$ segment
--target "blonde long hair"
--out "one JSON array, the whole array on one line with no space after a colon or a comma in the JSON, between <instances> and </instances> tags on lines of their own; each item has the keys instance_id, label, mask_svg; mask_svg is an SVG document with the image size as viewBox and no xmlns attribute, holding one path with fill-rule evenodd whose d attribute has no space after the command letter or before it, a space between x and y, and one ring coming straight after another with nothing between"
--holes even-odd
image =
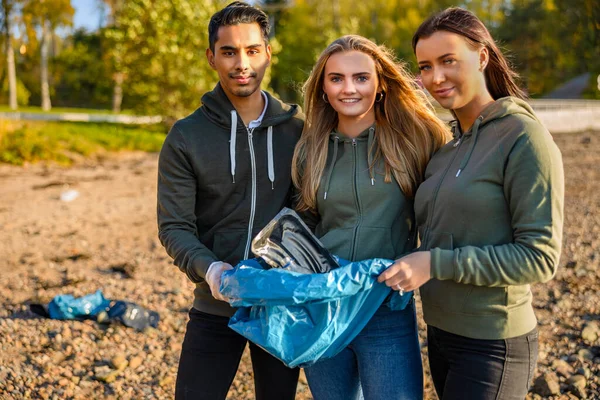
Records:
<instances>
[{"instance_id":1,"label":"blonde long hair","mask_svg":"<svg viewBox=\"0 0 600 400\"><path fill-rule=\"evenodd\" d=\"M372 175L375 164L382 158L385 166L385 182L390 183L392 174L406 196L413 197L417 187L422 182L426 166L433 153L448 140L448 128L435 114L425 95L418 87L403 63L398 62L388 49L360 36L354 35L347 35L336 40L323 51L304 86L304 105L306 119L302 135L295 149L292 166L292 177L294 184L299 190L297 210L316 210L317 202L317 193L327 160L329 134L338 126L338 114L323 98L323 88L326 63L331 55L340 52L359 51L368 55L374 60L380 87L384 94L383 100L375 103L375 121L376 125L375 138L372 148L367 150L374 153L373 161L369 167Z\"/></svg>"}]
</instances>

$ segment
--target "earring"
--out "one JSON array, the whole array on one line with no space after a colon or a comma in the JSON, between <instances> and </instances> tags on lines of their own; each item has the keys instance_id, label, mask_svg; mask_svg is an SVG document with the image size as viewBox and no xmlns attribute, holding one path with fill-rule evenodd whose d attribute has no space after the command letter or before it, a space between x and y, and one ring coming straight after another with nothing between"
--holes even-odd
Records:
<instances>
[{"instance_id":1,"label":"earring","mask_svg":"<svg viewBox=\"0 0 600 400\"><path fill-rule=\"evenodd\" d=\"M375 98L375 102L379 102L383 99L384 95L384 93L382 92L378 92L380 93L377 93Z\"/></svg>"},{"instance_id":2,"label":"earring","mask_svg":"<svg viewBox=\"0 0 600 400\"><path fill-rule=\"evenodd\" d=\"M322 96L323 100L325 103L329 103L325 92L323 92Z\"/></svg>"}]
</instances>

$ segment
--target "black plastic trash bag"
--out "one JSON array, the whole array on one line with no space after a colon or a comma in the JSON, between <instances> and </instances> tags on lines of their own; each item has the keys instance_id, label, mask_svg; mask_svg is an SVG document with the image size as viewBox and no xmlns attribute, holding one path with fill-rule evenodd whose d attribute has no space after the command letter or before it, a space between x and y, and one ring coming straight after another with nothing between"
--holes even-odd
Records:
<instances>
[{"instance_id":1,"label":"black plastic trash bag","mask_svg":"<svg viewBox=\"0 0 600 400\"><path fill-rule=\"evenodd\" d=\"M252 242L252 252L258 257L262 258L270 268L281 268L300 273L325 273L340 266L332 255L323 246L297 214L289 208L284 208L259 232Z\"/></svg>"}]
</instances>

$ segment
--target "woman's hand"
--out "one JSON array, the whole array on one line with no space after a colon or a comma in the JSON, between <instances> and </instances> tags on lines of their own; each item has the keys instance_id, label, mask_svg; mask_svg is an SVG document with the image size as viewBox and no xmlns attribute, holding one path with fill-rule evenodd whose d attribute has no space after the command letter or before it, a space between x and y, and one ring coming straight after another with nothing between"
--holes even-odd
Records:
<instances>
[{"instance_id":1,"label":"woman's hand","mask_svg":"<svg viewBox=\"0 0 600 400\"><path fill-rule=\"evenodd\" d=\"M378 282L383 282L394 290L402 292L414 291L431 279L431 256L429 251L419 251L408 255L399 259L391 266L378 276Z\"/></svg>"}]
</instances>

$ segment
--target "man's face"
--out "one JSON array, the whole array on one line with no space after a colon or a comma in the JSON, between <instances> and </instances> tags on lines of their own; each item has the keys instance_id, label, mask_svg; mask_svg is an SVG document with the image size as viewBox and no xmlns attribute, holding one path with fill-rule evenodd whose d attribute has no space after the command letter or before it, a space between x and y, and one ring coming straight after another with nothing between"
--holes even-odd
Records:
<instances>
[{"instance_id":1,"label":"man's face","mask_svg":"<svg viewBox=\"0 0 600 400\"><path fill-rule=\"evenodd\" d=\"M271 47L265 43L260 26L256 23L227 26L223 26L219 28L214 48L214 52L207 48L206 54L210 65L218 74L221 85L229 96L248 97L255 93L260 87L266 69L270 63L271 57Z\"/></svg>"}]
</instances>

